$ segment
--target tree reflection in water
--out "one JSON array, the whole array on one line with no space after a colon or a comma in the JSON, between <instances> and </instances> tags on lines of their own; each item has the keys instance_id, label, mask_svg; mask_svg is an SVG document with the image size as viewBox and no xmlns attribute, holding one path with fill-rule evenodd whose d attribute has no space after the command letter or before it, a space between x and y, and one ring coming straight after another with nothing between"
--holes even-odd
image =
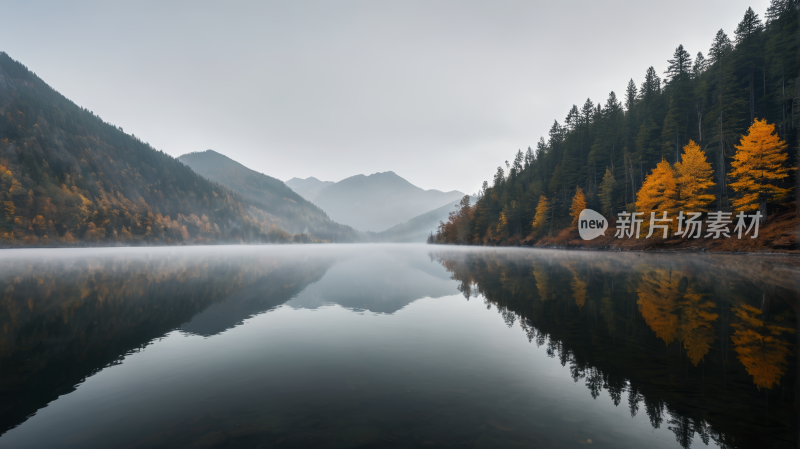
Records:
<instances>
[{"instance_id":1,"label":"tree reflection in water","mask_svg":"<svg viewBox=\"0 0 800 449\"><path fill-rule=\"evenodd\" d=\"M542 251L466 251L456 249L431 252L462 285L460 289L466 297L481 297L489 307L495 306L509 325L517 320L530 342L546 347L547 355L558 358L563 366L569 365L573 379L586 385L592 398L598 399L605 390L615 405L620 406L626 393L631 416L636 416L643 407L654 429L665 425L674 433L679 444L688 448L697 437L706 445L712 440L723 447L793 447L797 441L797 423L794 411L797 388L796 328L797 272L794 261L763 257L694 255L690 256Z\"/></svg>"}]
</instances>

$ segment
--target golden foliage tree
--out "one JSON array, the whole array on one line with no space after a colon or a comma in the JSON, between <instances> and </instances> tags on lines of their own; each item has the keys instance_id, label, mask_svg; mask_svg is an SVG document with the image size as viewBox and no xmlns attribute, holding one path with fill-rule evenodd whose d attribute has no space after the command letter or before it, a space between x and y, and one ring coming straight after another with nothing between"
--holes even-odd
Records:
<instances>
[{"instance_id":1,"label":"golden foliage tree","mask_svg":"<svg viewBox=\"0 0 800 449\"><path fill-rule=\"evenodd\" d=\"M732 325L735 331L731 338L734 344L734 349L748 373L753 377L753 381L759 389L763 387L770 389L779 383L787 366L787 357L791 353L788 342L780 338L781 333L793 333L791 329L767 324L757 317L763 313L760 309L744 304L734 308L735 314L741 321Z\"/></svg>"},{"instance_id":2,"label":"golden foliage tree","mask_svg":"<svg viewBox=\"0 0 800 449\"><path fill-rule=\"evenodd\" d=\"M713 171L711 164L707 162L706 155L694 141L690 140L683 150L682 161L675 164L675 170L677 174L677 184L679 204L683 210L694 212L707 212L706 206L716 199L715 195L705 193L716 184L712 181Z\"/></svg>"},{"instance_id":3,"label":"golden foliage tree","mask_svg":"<svg viewBox=\"0 0 800 449\"><path fill-rule=\"evenodd\" d=\"M496 238L501 239L507 237L508 220L505 212L501 212L499 217L497 226L496 231Z\"/></svg>"},{"instance_id":4,"label":"golden foliage tree","mask_svg":"<svg viewBox=\"0 0 800 449\"><path fill-rule=\"evenodd\" d=\"M737 150L729 176L732 181L730 187L742 195L731 202L736 210L748 211L761 210L762 215L766 216L766 200L783 197L790 190L776 186L773 182L786 178L789 170L784 164L788 158L786 152L787 144L775 134L775 126L763 120L755 120L749 129L748 134L742 137L740 144L735 146Z\"/></svg>"},{"instance_id":5,"label":"golden foliage tree","mask_svg":"<svg viewBox=\"0 0 800 449\"><path fill-rule=\"evenodd\" d=\"M551 206L548 200L545 195L540 195L539 201L536 210L532 224L533 230L540 230L544 228L547 224Z\"/></svg>"},{"instance_id":6,"label":"golden foliage tree","mask_svg":"<svg viewBox=\"0 0 800 449\"><path fill-rule=\"evenodd\" d=\"M637 197L636 204L636 210L639 212L644 212L645 223L649 222L651 212L655 212L657 218L661 218L664 211L668 212L668 217L673 218L678 206L677 201L677 185L674 172L669 163L664 160L662 160L645 179ZM673 219L673 226L675 222Z\"/></svg>"},{"instance_id":7,"label":"golden foliage tree","mask_svg":"<svg viewBox=\"0 0 800 449\"><path fill-rule=\"evenodd\" d=\"M570 211L570 216L573 217L572 225L576 224L581 213L586 207L586 201L584 193L580 187L576 187L576 193L573 199Z\"/></svg>"}]
</instances>

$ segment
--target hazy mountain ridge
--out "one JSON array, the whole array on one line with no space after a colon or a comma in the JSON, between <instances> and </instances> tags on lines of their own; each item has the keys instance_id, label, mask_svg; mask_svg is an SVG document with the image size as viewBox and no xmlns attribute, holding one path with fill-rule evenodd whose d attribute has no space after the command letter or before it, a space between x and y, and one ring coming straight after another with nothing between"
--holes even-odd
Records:
<instances>
[{"instance_id":1,"label":"hazy mountain ridge","mask_svg":"<svg viewBox=\"0 0 800 449\"><path fill-rule=\"evenodd\" d=\"M417 216L441 207L444 203L460 200L465 194L457 191L443 192L436 190L423 190L390 171L368 175L356 175L329 186L320 192L313 202L326 211L333 220L363 231L380 232L407 221Z\"/></svg>"},{"instance_id":2,"label":"hazy mountain ridge","mask_svg":"<svg viewBox=\"0 0 800 449\"><path fill-rule=\"evenodd\" d=\"M45 246L86 244L107 245L243 242L292 242L295 237L278 228L266 213L250 205L242 196L202 177L174 158L101 119L58 93L20 63L0 51L0 204L0 244Z\"/></svg>"},{"instance_id":3,"label":"hazy mountain ridge","mask_svg":"<svg viewBox=\"0 0 800 449\"><path fill-rule=\"evenodd\" d=\"M277 226L293 234L306 233L325 240L342 242L359 240L361 236L352 228L333 222L323 210L306 200L280 180L253 170L230 158L212 150L181 155L178 159L203 177L220 184L242 195L248 203L264 211Z\"/></svg>"},{"instance_id":4,"label":"hazy mountain ridge","mask_svg":"<svg viewBox=\"0 0 800 449\"><path fill-rule=\"evenodd\" d=\"M303 179L295 177L284 183L288 186L295 192L307 200L313 202L320 192L329 186L335 184L335 182L329 181L321 181L314 177L310 177Z\"/></svg>"},{"instance_id":5,"label":"hazy mountain ridge","mask_svg":"<svg viewBox=\"0 0 800 449\"><path fill-rule=\"evenodd\" d=\"M458 205L456 201L452 201L441 207L419 215L403 223L394 226L386 230L376 234L377 240L381 241L401 243L424 243L431 233L435 234L440 222L447 222L450 212L456 211ZM470 196L470 201L472 205L477 201L477 197Z\"/></svg>"}]
</instances>

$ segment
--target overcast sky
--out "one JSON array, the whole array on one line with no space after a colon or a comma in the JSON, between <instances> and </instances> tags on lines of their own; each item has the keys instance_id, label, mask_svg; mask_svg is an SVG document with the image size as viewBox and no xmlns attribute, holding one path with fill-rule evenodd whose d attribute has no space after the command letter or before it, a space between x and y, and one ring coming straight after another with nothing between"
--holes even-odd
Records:
<instances>
[{"instance_id":1,"label":"overcast sky","mask_svg":"<svg viewBox=\"0 0 800 449\"><path fill-rule=\"evenodd\" d=\"M173 156L211 148L265 174L284 180L296 177L336 181L358 174L393 171L419 187L472 193L517 151L534 145L557 118L561 123L573 103L582 105L586 98L604 102L612 89L621 100L630 77L639 85L649 65L662 74L677 44L683 44L693 56L699 51L706 54L715 32L722 27L730 36L749 5L763 19L768 0L674 0L669 2L615 1L536 2L532 1L378 1L190 2L3 2L0 49L24 64L69 99Z\"/></svg>"}]
</instances>

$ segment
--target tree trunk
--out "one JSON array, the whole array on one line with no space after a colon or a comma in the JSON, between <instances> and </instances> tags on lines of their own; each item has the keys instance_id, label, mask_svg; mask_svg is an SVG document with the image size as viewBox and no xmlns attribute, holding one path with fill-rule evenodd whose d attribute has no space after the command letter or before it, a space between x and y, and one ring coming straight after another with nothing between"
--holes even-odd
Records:
<instances>
[{"instance_id":1,"label":"tree trunk","mask_svg":"<svg viewBox=\"0 0 800 449\"><path fill-rule=\"evenodd\" d=\"M754 87L754 67L751 67L751 71L749 83L750 107L750 124L754 123L755 115L755 110Z\"/></svg>"},{"instance_id":2,"label":"tree trunk","mask_svg":"<svg viewBox=\"0 0 800 449\"><path fill-rule=\"evenodd\" d=\"M702 134L702 113L698 108L698 126L699 136L699 140L698 144L702 146L702 139L703 141Z\"/></svg>"}]
</instances>

